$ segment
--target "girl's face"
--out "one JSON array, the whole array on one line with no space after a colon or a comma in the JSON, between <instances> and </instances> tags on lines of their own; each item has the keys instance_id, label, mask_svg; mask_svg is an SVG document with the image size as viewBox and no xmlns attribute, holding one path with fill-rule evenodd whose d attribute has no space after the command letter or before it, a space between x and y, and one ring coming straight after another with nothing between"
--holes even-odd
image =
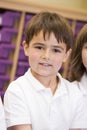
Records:
<instances>
[{"instance_id":1,"label":"girl's face","mask_svg":"<svg viewBox=\"0 0 87 130\"><path fill-rule=\"evenodd\" d=\"M82 52L82 60L83 64L87 70L87 42L83 45Z\"/></svg>"},{"instance_id":2,"label":"girl's face","mask_svg":"<svg viewBox=\"0 0 87 130\"><path fill-rule=\"evenodd\" d=\"M69 50L67 53L66 50L66 44L62 42L58 42L55 37L53 33L50 34L50 36L49 38L47 33L45 41L43 37L43 33L42 30L39 34L33 37L29 44L29 46L24 42L23 46L24 44L25 55L29 57L29 64L31 68L33 74L37 76L38 75L46 77L49 76L56 76L57 73L60 68L61 68L62 64L67 58L69 54Z\"/></svg>"}]
</instances>

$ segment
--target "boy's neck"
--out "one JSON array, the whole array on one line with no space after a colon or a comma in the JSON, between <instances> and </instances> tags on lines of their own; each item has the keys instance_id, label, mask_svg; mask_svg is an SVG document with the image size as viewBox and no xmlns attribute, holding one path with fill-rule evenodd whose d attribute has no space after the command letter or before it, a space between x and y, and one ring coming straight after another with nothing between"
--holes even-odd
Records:
<instances>
[{"instance_id":1,"label":"boy's neck","mask_svg":"<svg viewBox=\"0 0 87 130\"><path fill-rule=\"evenodd\" d=\"M46 88L50 88L52 92L53 96L55 94L56 88L57 90L59 80L57 76L45 77L40 75L36 75L31 71L34 77Z\"/></svg>"},{"instance_id":2,"label":"boy's neck","mask_svg":"<svg viewBox=\"0 0 87 130\"><path fill-rule=\"evenodd\" d=\"M43 84L45 88L50 88L53 95L54 95L58 86L58 83L59 81L57 76L55 79L51 78L52 79L46 79L44 82L43 77L41 80L41 77L39 81L42 83L40 84Z\"/></svg>"}]
</instances>

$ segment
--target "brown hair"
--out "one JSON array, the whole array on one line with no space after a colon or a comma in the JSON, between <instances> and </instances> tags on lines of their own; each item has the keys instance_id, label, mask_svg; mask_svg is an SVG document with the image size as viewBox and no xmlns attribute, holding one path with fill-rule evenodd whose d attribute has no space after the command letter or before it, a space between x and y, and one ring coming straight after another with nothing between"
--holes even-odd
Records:
<instances>
[{"instance_id":1,"label":"brown hair","mask_svg":"<svg viewBox=\"0 0 87 130\"><path fill-rule=\"evenodd\" d=\"M74 43L73 47L70 59L71 67L70 66L71 70L70 68L70 73L69 77L70 81L74 81L75 80L80 81L80 80L83 75L85 71L86 73L86 68L84 66L82 62L82 50L83 46L87 41L87 25L86 23L80 31L78 35L77 36L75 44Z\"/></svg>"},{"instance_id":2,"label":"brown hair","mask_svg":"<svg viewBox=\"0 0 87 130\"><path fill-rule=\"evenodd\" d=\"M28 22L28 23L25 29L25 39L27 44L29 45L29 43L32 39L34 35L36 35L41 31L43 31L43 36L45 40L45 36L47 32L48 33L50 37L50 33L53 32L58 42L61 41L62 41L66 44L67 50L70 49L73 41L73 35L72 30L67 20L63 17L55 13L49 12L41 12L37 14Z\"/></svg>"}]
</instances>

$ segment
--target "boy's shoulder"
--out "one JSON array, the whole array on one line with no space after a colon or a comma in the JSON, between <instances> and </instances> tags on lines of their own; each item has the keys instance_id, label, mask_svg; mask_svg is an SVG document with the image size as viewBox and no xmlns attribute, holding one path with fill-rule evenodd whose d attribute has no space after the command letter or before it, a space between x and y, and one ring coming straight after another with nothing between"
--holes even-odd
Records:
<instances>
[{"instance_id":1,"label":"boy's shoulder","mask_svg":"<svg viewBox=\"0 0 87 130\"><path fill-rule=\"evenodd\" d=\"M69 94L74 95L81 95L82 96L81 92L77 84L73 83L68 80L64 78L58 73L58 76L60 80L61 84L61 86L65 87L66 90Z\"/></svg>"},{"instance_id":2,"label":"boy's shoulder","mask_svg":"<svg viewBox=\"0 0 87 130\"><path fill-rule=\"evenodd\" d=\"M27 71L25 74L19 77L18 77L10 83L7 89L8 90L12 90L12 89L16 90L23 87L27 85L27 80L26 75Z\"/></svg>"}]
</instances>

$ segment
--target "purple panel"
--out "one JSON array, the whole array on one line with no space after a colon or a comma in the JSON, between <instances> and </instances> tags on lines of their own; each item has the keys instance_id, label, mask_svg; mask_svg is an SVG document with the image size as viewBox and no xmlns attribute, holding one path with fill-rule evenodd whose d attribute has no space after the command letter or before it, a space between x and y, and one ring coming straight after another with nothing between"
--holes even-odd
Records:
<instances>
[{"instance_id":1,"label":"purple panel","mask_svg":"<svg viewBox=\"0 0 87 130\"><path fill-rule=\"evenodd\" d=\"M25 56L23 47L21 45L19 55L19 59L20 61L24 61L28 62L27 56Z\"/></svg>"},{"instance_id":2,"label":"purple panel","mask_svg":"<svg viewBox=\"0 0 87 130\"><path fill-rule=\"evenodd\" d=\"M18 32L17 29L7 28L2 28L0 31L0 42L11 42L14 35L17 35Z\"/></svg>"},{"instance_id":3,"label":"purple panel","mask_svg":"<svg viewBox=\"0 0 87 130\"><path fill-rule=\"evenodd\" d=\"M20 13L18 12L7 11L3 13L0 13L0 26L5 26L12 27L17 19L20 18Z\"/></svg>"},{"instance_id":4,"label":"purple panel","mask_svg":"<svg viewBox=\"0 0 87 130\"><path fill-rule=\"evenodd\" d=\"M25 29L25 27L28 22L34 15L35 14L26 14L24 26Z\"/></svg>"},{"instance_id":5,"label":"purple panel","mask_svg":"<svg viewBox=\"0 0 87 130\"><path fill-rule=\"evenodd\" d=\"M15 46L11 44L12 45L5 44L1 44L0 47L0 58L3 58L8 59L9 56L12 51L14 51L15 47Z\"/></svg>"},{"instance_id":6,"label":"purple panel","mask_svg":"<svg viewBox=\"0 0 87 130\"><path fill-rule=\"evenodd\" d=\"M76 37L79 32L84 25L85 24L87 24L87 22L77 21L75 31L74 37Z\"/></svg>"},{"instance_id":7,"label":"purple panel","mask_svg":"<svg viewBox=\"0 0 87 130\"><path fill-rule=\"evenodd\" d=\"M27 62L19 62L18 65L17 70L17 74L16 72L17 76L23 75L27 70L28 70L29 66Z\"/></svg>"},{"instance_id":8,"label":"purple panel","mask_svg":"<svg viewBox=\"0 0 87 130\"><path fill-rule=\"evenodd\" d=\"M26 16L25 20L28 21L35 15L33 14L26 14Z\"/></svg>"},{"instance_id":9,"label":"purple panel","mask_svg":"<svg viewBox=\"0 0 87 130\"><path fill-rule=\"evenodd\" d=\"M8 60L1 60L0 58L0 74L5 74L8 68L12 65L12 61Z\"/></svg>"},{"instance_id":10,"label":"purple panel","mask_svg":"<svg viewBox=\"0 0 87 130\"><path fill-rule=\"evenodd\" d=\"M10 77L9 76L1 75L0 76L0 90L3 90L4 84L10 80Z\"/></svg>"}]
</instances>

